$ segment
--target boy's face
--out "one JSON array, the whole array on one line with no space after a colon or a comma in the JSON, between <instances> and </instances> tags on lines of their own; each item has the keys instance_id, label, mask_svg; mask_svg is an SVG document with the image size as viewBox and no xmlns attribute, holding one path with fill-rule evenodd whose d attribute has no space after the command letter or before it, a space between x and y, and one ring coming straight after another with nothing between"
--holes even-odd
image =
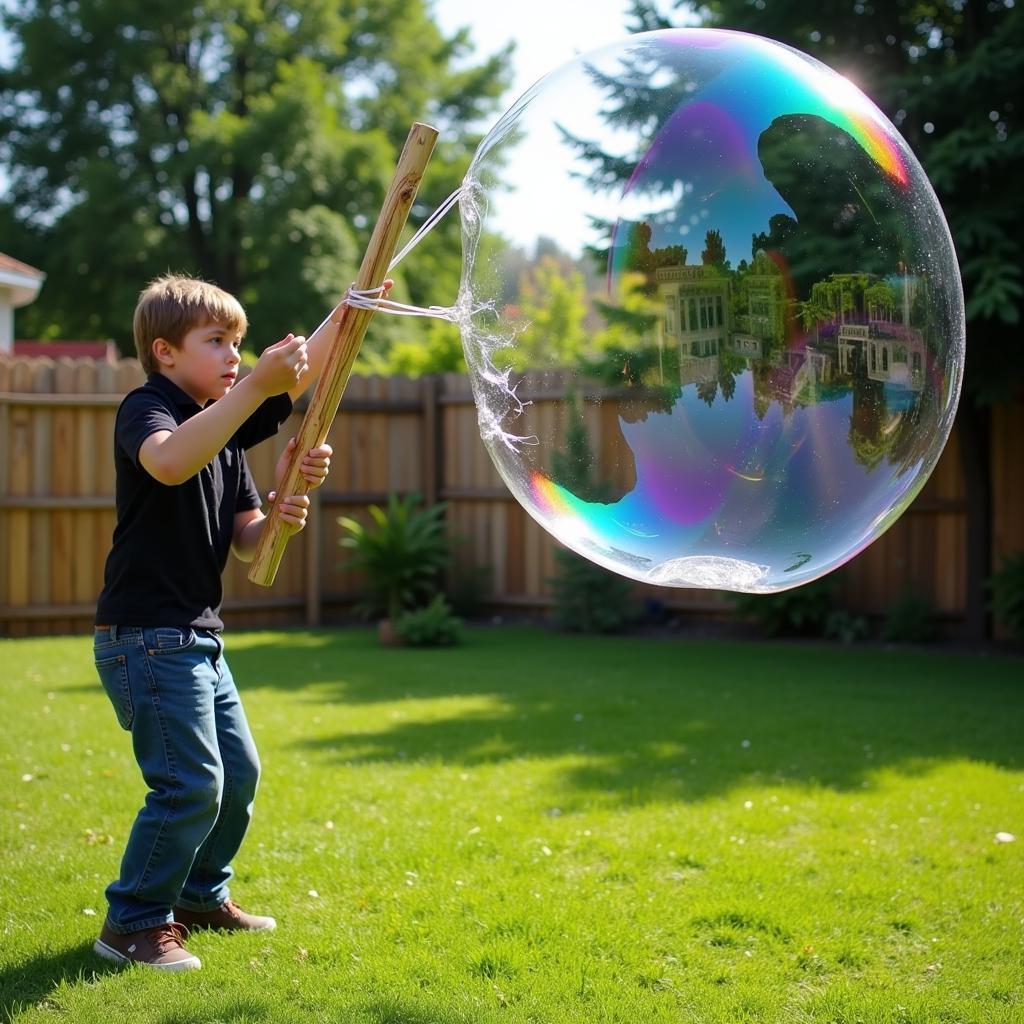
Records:
<instances>
[{"instance_id":1,"label":"boy's face","mask_svg":"<svg viewBox=\"0 0 1024 1024\"><path fill-rule=\"evenodd\" d=\"M202 406L208 401L223 397L233 386L238 376L240 339L237 334L220 324L209 323L189 329L179 349L165 346L162 357L157 349L163 372Z\"/></svg>"}]
</instances>

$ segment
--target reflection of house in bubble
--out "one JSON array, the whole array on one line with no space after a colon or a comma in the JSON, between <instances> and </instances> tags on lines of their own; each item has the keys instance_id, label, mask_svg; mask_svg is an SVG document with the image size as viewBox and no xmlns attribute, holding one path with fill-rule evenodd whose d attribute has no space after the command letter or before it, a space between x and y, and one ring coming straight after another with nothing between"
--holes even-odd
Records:
<instances>
[{"instance_id":1,"label":"reflection of house in bubble","mask_svg":"<svg viewBox=\"0 0 1024 1024\"><path fill-rule=\"evenodd\" d=\"M743 275L740 296L746 293L746 310L736 317L730 348L738 355L753 359L765 357L771 349L778 347L784 341L786 302L785 280L777 265L763 252L759 250L748 272Z\"/></svg>"},{"instance_id":2,"label":"reflection of house in bubble","mask_svg":"<svg viewBox=\"0 0 1024 1024\"><path fill-rule=\"evenodd\" d=\"M907 390L921 391L924 383L925 344L920 332L903 324L887 321L872 320L865 324L842 324L838 333L838 361L840 374L855 374L860 370L871 380L898 385Z\"/></svg>"},{"instance_id":3,"label":"reflection of house in bubble","mask_svg":"<svg viewBox=\"0 0 1024 1024\"><path fill-rule=\"evenodd\" d=\"M924 378L925 344L919 332L899 325L889 324L887 333L870 337L867 344L867 374L870 379L899 385L908 390L919 391L923 388Z\"/></svg>"},{"instance_id":4,"label":"reflection of house in bubble","mask_svg":"<svg viewBox=\"0 0 1024 1024\"><path fill-rule=\"evenodd\" d=\"M680 383L684 385L716 377L718 370L718 354L725 348L730 329L730 311L731 283L729 277L715 267L678 265L659 268L654 274L664 311L659 338L662 348L676 348L680 358Z\"/></svg>"},{"instance_id":5,"label":"reflection of house in bubble","mask_svg":"<svg viewBox=\"0 0 1024 1024\"><path fill-rule=\"evenodd\" d=\"M836 362L831 354L808 345L790 349L781 354L777 364L768 367L760 385L769 397L780 402L784 408L810 404L820 399L822 389L828 387L834 379Z\"/></svg>"}]
</instances>

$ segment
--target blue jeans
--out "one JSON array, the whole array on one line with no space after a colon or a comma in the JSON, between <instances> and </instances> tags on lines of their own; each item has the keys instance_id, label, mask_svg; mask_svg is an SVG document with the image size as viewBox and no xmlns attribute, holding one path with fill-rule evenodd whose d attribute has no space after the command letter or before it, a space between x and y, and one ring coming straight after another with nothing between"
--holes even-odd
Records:
<instances>
[{"instance_id":1,"label":"blue jeans","mask_svg":"<svg viewBox=\"0 0 1024 1024\"><path fill-rule=\"evenodd\" d=\"M131 732L135 756L149 791L131 830L118 878L107 889L109 926L124 934L173 921L173 905L200 912L215 909L229 897L228 884L233 874L230 863L239 848L250 821L260 768L254 742L218 634L207 630L99 626L94 635L96 669L123 728Z\"/></svg>"}]
</instances>

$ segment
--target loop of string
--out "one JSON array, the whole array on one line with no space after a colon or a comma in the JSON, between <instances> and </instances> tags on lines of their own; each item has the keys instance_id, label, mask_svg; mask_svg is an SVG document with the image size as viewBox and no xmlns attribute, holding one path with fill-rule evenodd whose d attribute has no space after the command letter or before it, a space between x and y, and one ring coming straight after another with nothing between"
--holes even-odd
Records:
<instances>
[{"instance_id":1,"label":"loop of string","mask_svg":"<svg viewBox=\"0 0 1024 1024\"><path fill-rule=\"evenodd\" d=\"M357 290L350 285L342 301L351 307L388 313L401 316L417 316L453 320L455 316L454 308L441 306L419 307L383 298L384 286L374 289Z\"/></svg>"},{"instance_id":2,"label":"loop of string","mask_svg":"<svg viewBox=\"0 0 1024 1024\"><path fill-rule=\"evenodd\" d=\"M342 302L354 308L363 309L403 316L414 316L453 320L457 318L455 308L433 305L429 307L416 306L385 299L383 286L372 289L360 289L350 286L343 297ZM465 191L461 185L425 221L402 250L392 259L388 267L388 273L395 268L422 240L451 209L459 200Z\"/></svg>"}]
</instances>

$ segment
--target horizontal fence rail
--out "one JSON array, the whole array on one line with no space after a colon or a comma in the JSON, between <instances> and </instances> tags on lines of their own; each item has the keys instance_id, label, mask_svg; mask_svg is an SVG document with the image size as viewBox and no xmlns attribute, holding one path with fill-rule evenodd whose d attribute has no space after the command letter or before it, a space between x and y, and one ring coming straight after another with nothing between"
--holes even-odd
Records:
<instances>
[{"instance_id":1,"label":"horizontal fence rail","mask_svg":"<svg viewBox=\"0 0 1024 1024\"><path fill-rule=\"evenodd\" d=\"M451 532L457 537L455 577L466 579L482 568L488 572L483 602L488 610L543 610L551 606L549 579L555 575L555 543L509 494L481 442L471 385L466 375L445 374L417 379L353 376L328 439L335 452L326 487L313 493L308 527L293 541L270 592L248 582L245 565L231 558L225 577L225 617L233 626L254 627L339 621L360 595L360 577L345 567L339 515L364 516L367 505L384 503L390 493L420 493L428 502L445 501ZM0 357L0 632L6 635L82 632L90 626L115 521L112 442L115 411L125 393L145 381L139 362ZM953 621L964 615L966 575L966 498L955 429L931 479L905 516L841 571L842 605L870 614L880 613L901 593L912 588ZM1024 487L1013 445L1024 432L1024 407L1008 406L995 410L991 467L996 499L993 531L995 556L1024 547ZM726 596L714 592L638 586L635 593L680 614L723 615L731 608ZM262 494L270 490L276 460L301 421L301 406L277 437L251 450L249 461ZM520 396L554 421L564 397L547 376L541 386L522 385ZM579 396L601 406L595 417L614 416L615 390Z\"/></svg>"}]
</instances>

